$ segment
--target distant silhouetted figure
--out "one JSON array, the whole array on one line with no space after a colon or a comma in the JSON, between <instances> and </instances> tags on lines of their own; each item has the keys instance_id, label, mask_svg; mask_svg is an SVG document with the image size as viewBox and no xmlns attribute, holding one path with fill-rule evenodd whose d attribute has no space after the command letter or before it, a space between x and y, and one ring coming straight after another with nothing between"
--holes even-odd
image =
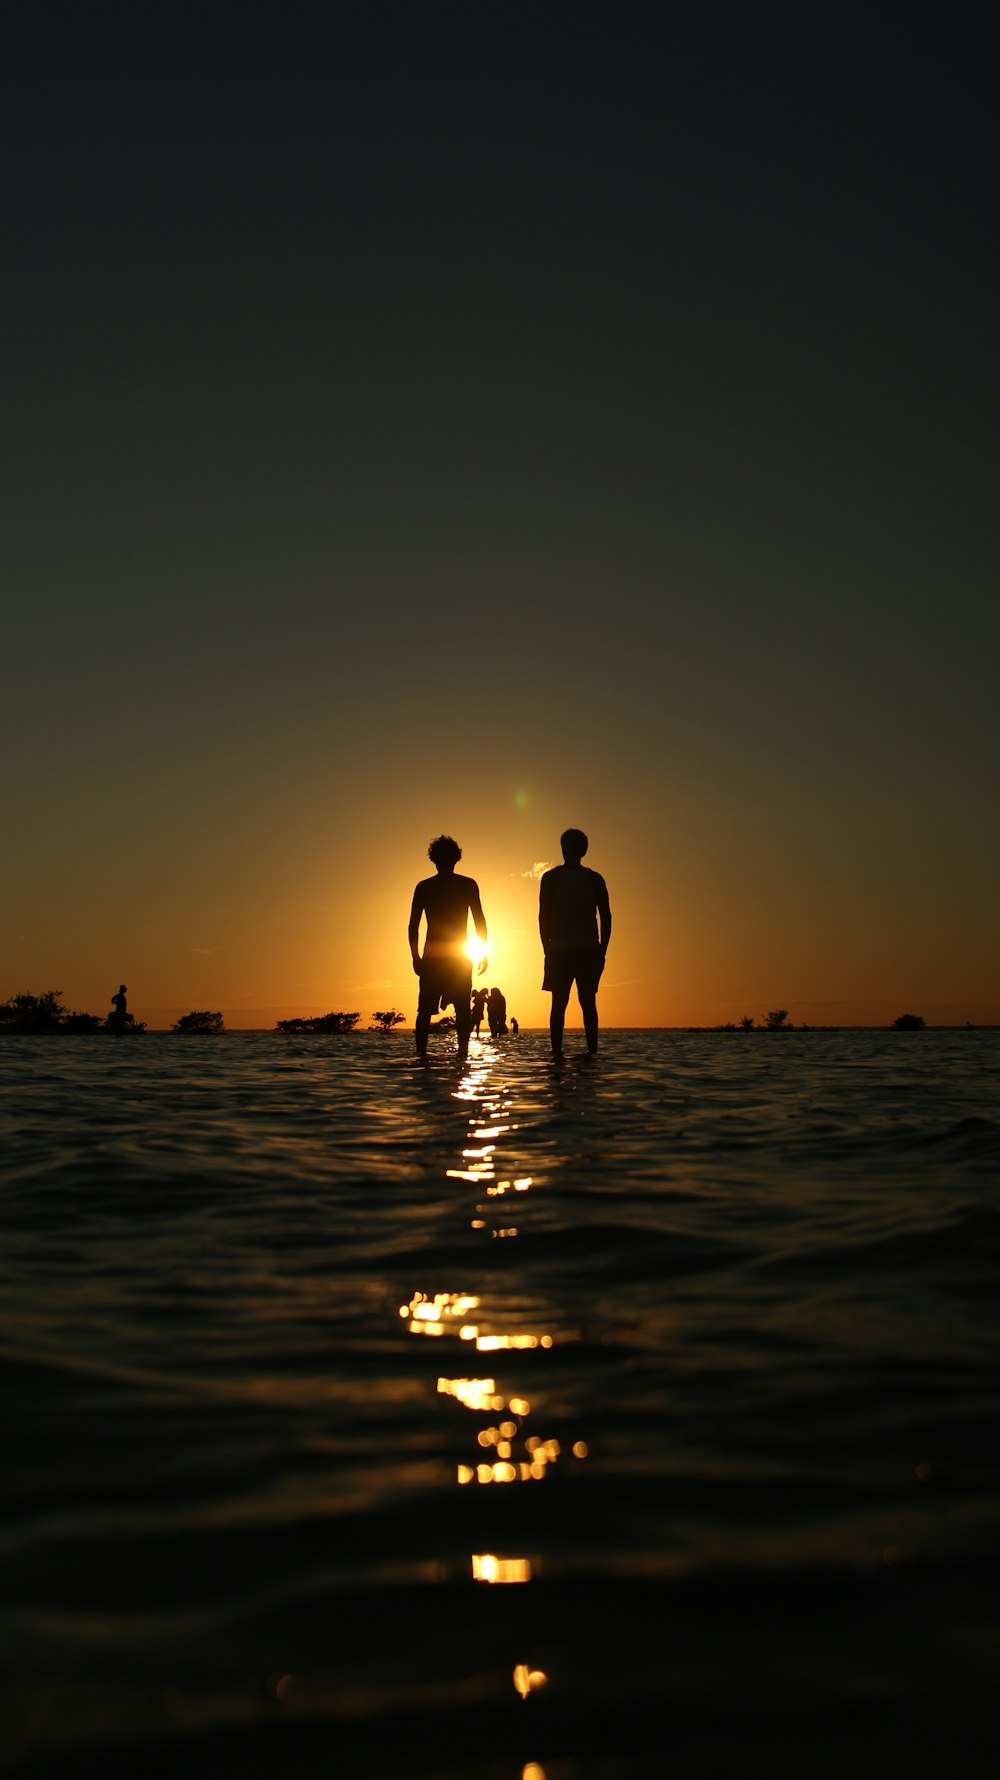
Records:
<instances>
[{"instance_id":1,"label":"distant silhouetted figure","mask_svg":"<svg viewBox=\"0 0 1000 1780\"><path fill-rule=\"evenodd\" d=\"M112 996L111 1001L114 1011L110 1017L110 1023L116 1032L125 1031L132 1023L132 1018L127 1009L127 985L121 984L117 992Z\"/></svg>"},{"instance_id":2,"label":"distant silhouetted figure","mask_svg":"<svg viewBox=\"0 0 1000 1780\"><path fill-rule=\"evenodd\" d=\"M436 867L436 877L423 880L415 886L408 929L413 968L420 981L415 1032L416 1050L425 1058L431 1017L441 1007L454 1004L459 1057L466 1058L472 1021L472 965L466 949L469 914L484 948L487 942L487 926L476 881L454 872L463 851L451 837L443 834L432 841L427 854ZM419 951L420 918L427 920L423 956ZM488 961L485 952L479 963L479 975L485 972Z\"/></svg>"},{"instance_id":3,"label":"distant silhouetted figure","mask_svg":"<svg viewBox=\"0 0 1000 1780\"><path fill-rule=\"evenodd\" d=\"M544 873L540 882L539 927L545 958L543 989L551 992L550 1034L553 1056L561 1059L565 1014L571 988L575 980L585 1029L588 1052L595 1055L598 1044L597 990L613 925L607 888L603 876L580 863L589 846L587 835L578 829L567 829L560 838L565 863Z\"/></svg>"},{"instance_id":4,"label":"distant silhouetted figure","mask_svg":"<svg viewBox=\"0 0 1000 1780\"><path fill-rule=\"evenodd\" d=\"M510 1023L511 1031L512 1035L517 1036L519 1032L519 1024L516 1018L512 1016Z\"/></svg>"},{"instance_id":5,"label":"distant silhouetted figure","mask_svg":"<svg viewBox=\"0 0 1000 1780\"><path fill-rule=\"evenodd\" d=\"M486 1013L486 1006L488 995L488 989L481 988L473 991L471 1012L472 1028L478 1036L480 1032L481 1025Z\"/></svg>"},{"instance_id":6,"label":"distant silhouetted figure","mask_svg":"<svg viewBox=\"0 0 1000 1780\"><path fill-rule=\"evenodd\" d=\"M493 987L489 992L488 1005L488 1017L489 1029L492 1036L499 1036L505 1034L507 1030L506 1019L506 1000L501 990L497 987Z\"/></svg>"}]
</instances>

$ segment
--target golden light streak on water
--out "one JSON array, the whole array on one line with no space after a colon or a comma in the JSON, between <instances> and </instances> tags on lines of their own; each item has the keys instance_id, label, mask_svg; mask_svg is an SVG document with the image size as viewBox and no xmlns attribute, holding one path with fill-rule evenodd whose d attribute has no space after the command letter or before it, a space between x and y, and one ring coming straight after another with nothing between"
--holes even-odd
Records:
<instances>
[{"instance_id":1,"label":"golden light streak on water","mask_svg":"<svg viewBox=\"0 0 1000 1780\"><path fill-rule=\"evenodd\" d=\"M469 1409L478 1411L495 1409L502 1406L502 1398L500 1404L494 1401L496 1394L495 1378L471 1379L467 1378L455 1379L439 1377L437 1381L437 1393L452 1396Z\"/></svg>"},{"instance_id":2,"label":"golden light streak on water","mask_svg":"<svg viewBox=\"0 0 1000 1780\"><path fill-rule=\"evenodd\" d=\"M545 1672L525 1664L517 1664L513 1672L513 1679L515 1688L522 1698L526 1699L531 1692L536 1691L547 1685L548 1677Z\"/></svg>"},{"instance_id":3,"label":"golden light streak on water","mask_svg":"<svg viewBox=\"0 0 1000 1780\"><path fill-rule=\"evenodd\" d=\"M432 1299L417 1291L406 1305L400 1306L399 1313L401 1318L410 1320L410 1333L439 1336L447 1332L446 1320L464 1316L479 1305L479 1299L473 1295L453 1293L438 1293ZM460 1331L463 1339L473 1338Z\"/></svg>"},{"instance_id":4,"label":"golden light streak on water","mask_svg":"<svg viewBox=\"0 0 1000 1780\"><path fill-rule=\"evenodd\" d=\"M531 1564L528 1558L500 1558L493 1554L474 1554L471 1559L473 1579L492 1584L503 1584L524 1583L531 1580Z\"/></svg>"}]
</instances>

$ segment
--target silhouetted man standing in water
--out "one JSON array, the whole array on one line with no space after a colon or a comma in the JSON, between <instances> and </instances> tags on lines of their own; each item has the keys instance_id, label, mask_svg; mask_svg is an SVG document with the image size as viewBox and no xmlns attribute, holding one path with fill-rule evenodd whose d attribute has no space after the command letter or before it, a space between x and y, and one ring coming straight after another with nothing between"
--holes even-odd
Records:
<instances>
[{"instance_id":1,"label":"silhouetted man standing in water","mask_svg":"<svg viewBox=\"0 0 1000 1780\"><path fill-rule=\"evenodd\" d=\"M466 1059L471 1027L472 966L466 948L470 912L479 938L486 947L487 929L477 882L454 871L463 851L451 837L443 834L432 841L427 854L436 867L437 876L419 882L414 890L408 932L413 968L420 981L415 1033L417 1053L425 1058L431 1018L441 1005L454 1004L459 1057ZM423 957L419 950L420 917L427 918ZM485 952L479 964L479 975L486 971L488 962Z\"/></svg>"},{"instance_id":2,"label":"silhouetted man standing in water","mask_svg":"<svg viewBox=\"0 0 1000 1780\"><path fill-rule=\"evenodd\" d=\"M112 996L111 1002L115 1011L109 1018L109 1022L117 1033L125 1030L133 1021L127 1010L127 985L121 984L116 994Z\"/></svg>"},{"instance_id":3,"label":"silhouetted man standing in water","mask_svg":"<svg viewBox=\"0 0 1000 1780\"><path fill-rule=\"evenodd\" d=\"M561 1060L565 1013L571 988L575 980L585 1029L588 1052L595 1055L598 1044L597 990L613 925L605 878L580 863L590 844L582 830L568 829L560 838L565 863L546 872L540 882L539 927L545 958L543 989L552 992L550 1031L554 1059Z\"/></svg>"}]
</instances>

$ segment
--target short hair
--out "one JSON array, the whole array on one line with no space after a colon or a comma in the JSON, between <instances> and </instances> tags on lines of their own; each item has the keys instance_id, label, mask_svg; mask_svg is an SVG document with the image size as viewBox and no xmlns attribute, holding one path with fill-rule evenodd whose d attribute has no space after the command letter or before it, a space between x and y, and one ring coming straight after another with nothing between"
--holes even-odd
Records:
<instances>
[{"instance_id":1,"label":"short hair","mask_svg":"<svg viewBox=\"0 0 1000 1780\"><path fill-rule=\"evenodd\" d=\"M456 864L462 856L462 849L451 836L443 834L433 839L428 848L428 857L437 866L448 863Z\"/></svg>"},{"instance_id":2,"label":"short hair","mask_svg":"<svg viewBox=\"0 0 1000 1780\"><path fill-rule=\"evenodd\" d=\"M587 835L581 830L574 828L568 828L561 836L561 846L564 859L572 858L579 860L587 853L589 843Z\"/></svg>"}]
</instances>

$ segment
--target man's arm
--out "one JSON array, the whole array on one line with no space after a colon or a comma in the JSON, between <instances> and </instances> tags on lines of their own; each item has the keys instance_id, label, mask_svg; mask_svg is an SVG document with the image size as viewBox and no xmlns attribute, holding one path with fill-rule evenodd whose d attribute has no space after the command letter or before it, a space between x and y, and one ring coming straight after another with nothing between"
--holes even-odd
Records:
<instances>
[{"instance_id":1,"label":"man's arm","mask_svg":"<svg viewBox=\"0 0 1000 1780\"><path fill-rule=\"evenodd\" d=\"M545 872L540 880L539 901L539 931L544 954L548 951L552 914L552 892L551 873Z\"/></svg>"},{"instance_id":2,"label":"man's arm","mask_svg":"<svg viewBox=\"0 0 1000 1780\"><path fill-rule=\"evenodd\" d=\"M412 902L408 928L408 938L414 972L419 975L420 969L419 934L421 917L424 911L423 888L422 884L418 884L415 889Z\"/></svg>"},{"instance_id":3,"label":"man's arm","mask_svg":"<svg viewBox=\"0 0 1000 1780\"><path fill-rule=\"evenodd\" d=\"M476 932L484 948L483 955L479 962L478 971L480 977L488 969L488 955L487 951L488 937L487 926L480 895L478 884L471 879L470 898L470 908Z\"/></svg>"},{"instance_id":4,"label":"man's arm","mask_svg":"<svg viewBox=\"0 0 1000 1780\"><path fill-rule=\"evenodd\" d=\"M597 908L599 927L599 938L602 956L606 956L612 929L612 919L609 898L606 883L602 876L598 875L597 897Z\"/></svg>"}]
</instances>

